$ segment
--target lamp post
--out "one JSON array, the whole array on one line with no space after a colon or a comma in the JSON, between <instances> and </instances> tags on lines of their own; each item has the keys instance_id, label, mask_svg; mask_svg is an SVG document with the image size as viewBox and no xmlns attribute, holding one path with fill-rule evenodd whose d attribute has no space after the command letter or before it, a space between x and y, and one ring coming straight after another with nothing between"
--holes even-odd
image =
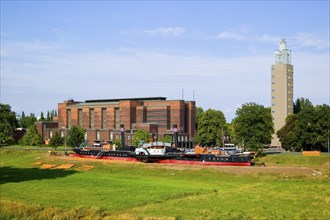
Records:
<instances>
[{"instance_id":1,"label":"lamp post","mask_svg":"<svg viewBox=\"0 0 330 220\"><path fill-rule=\"evenodd\" d=\"M66 135L66 127L62 127L62 128L64 131L64 137L65 151L65 155L67 155L67 150L66 147L67 149L66 138L67 138Z\"/></svg>"}]
</instances>

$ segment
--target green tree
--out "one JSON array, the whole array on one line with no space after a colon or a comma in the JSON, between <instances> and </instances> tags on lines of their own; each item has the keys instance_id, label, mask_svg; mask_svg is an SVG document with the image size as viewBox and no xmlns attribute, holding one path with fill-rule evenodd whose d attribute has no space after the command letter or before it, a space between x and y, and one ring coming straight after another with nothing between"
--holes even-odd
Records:
<instances>
[{"instance_id":1,"label":"green tree","mask_svg":"<svg viewBox=\"0 0 330 220\"><path fill-rule=\"evenodd\" d=\"M237 109L236 114L237 115L233 122L234 130L235 134L235 138L238 143L242 143L244 150L249 149L258 151L262 151L263 147L264 146L270 143L273 132L274 134L273 122L270 108L265 108L264 106L254 103L242 104L242 108Z\"/></svg>"},{"instance_id":2,"label":"green tree","mask_svg":"<svg viewBox=\"0 0 330 220\"><path fill-rule=\"evenodd\" d=\"M314 150L314 146L315 148L317 144L317 140L316 125L317 119L316 112L313 106L314 105L308 105L304 107L303 107L299 113L298 114L299 120L298 120L296 133L297 137L299 137L297 144L298 147L304 150Z\"/></svg>"},{"instance_id":3,"label":"green tree","mask_svg":"<svg viewBox=\"0 0 330 220\"><path fill-rule=\"evenodd\" d=\"M293 112L294 114L298 114L300 111L306 107L310 107L313 106L310 100L308 99L302 98L298 98L293 104Z\"/></svg>"},{"instance_id":4,"label":"green tree","mask_svg":"<svg viewBox=\"0 0 330 220\"><path fill-rule=\"evenodd\" d=\"M329 120L330 114L330 106L325 104L323 105L319 105L315 107L315 111L317 118L316 124L315 127L317 136L316 137L316 149L323 151L327 151L328 149L328 144L330 133L329 135L330 123L330 118Z\"/></svg>"},{"instance_id":5,"label":"green tree","mask_svg":"<svg viewBox=\"0 0 330 220\"><path fill-rule=\"evenodd\" d=\"M120 149L122 146L121 145L121 141L122 140L119 139L115 140L113 144L116 146L116 149Z\"/></svg>"},{"instance_id":6,"label":"green tree","mask_svg":"<svg viewBox=\"0 0 330 220\"><path fill-rule=\"evenodd\" d=\"M134 134L132 141L132 145L135 146L139 146L140 144L140 140L142 141L142 145L144 143L148 143L150 139L150 135L149 132L148 132L144 130L137 130Z\"/></svg>"},{"instance_id":7,"label":"green tree","mask_svg":"<svg viewBox=\"0 0 330 220\"><path fill-rule=\"evenodd\" d=\"M39 121L45 121L46 120L44 116L44 114L45 113L41 112L40 117L38 120Z\"/></svg>"},{"instance_id":8,"label":"green tree","mask_svg":"<svg viewBox=\"0 0 330 220\"><path fill-rule=\"evenodd\" d=\"M24 128L28 128L32 126L37 120L37 119L33 113L30 113L30 116L25 116L24 112L23 110L22 115L20 119L20 126Z\"/></svg>"},{"instance_id":9,"label":"green tree","mask_svg":"<svg viewBox=\"0 0 330 220\"><path fill-rule=\"evenodd\" d=\"M74 125L72 126L71 126L67 132L67 133L66 137L68 146L75 147L79 147L80 145L84 140L86 130L79 126Z\"/></svg>"},{"instance_id":10,"label":"green tree","mask_svg":"<svg viewBox=\"0 0 330 220\"><path fill-rule=\"evenodd\" d=\"M172 139L173 139L171 135L164 135L163 137L159 139L159 141L168 143L172 143Z\"/></svg>"},{"instance_id":11,"label":"green tree","mask_svg":"<svg viewBox=\"0 0 330 220\"><path fill-rule=\"evenodd\" d=\"M26 133L19 142L20 145L38 146L40 146L42 144L42 140L40 135L39 134L35 125L33 125L28 128Z\"/></svg>"},{"instance_id":12,"label":"green tree","mask_svg":"<svg viewBox=\"0 0 330 220\"><path fill-rule=\"evenodd\" d=\"M54 135L53 135L51 139L50 137L50 141L49 145L56 150L57 147L63 144L63 138L62 138L60 133L59 131L55 131Z\"/></svg>"},{"instance_id":13,"label":"green tree","mask_svg":"<svg viewBox=\"0 0 330 220\"><path fill-rule=\"evenodd\" d=\"M288 150L300 151L305 150L317 150L326 151L328 147L328 142L330 123L329 117L330 113L330 107L327 105L319 105L315 107L312 104L308 99L300 98L295 101L296 110L297 114L293 115L290 115L287 117L285 126L278 131L277 134L279 137L282 144L282 147Z\"/></svg>"},{"instance_id":14,"label":"green tree","mask_svg":"<svg viewBox=\"0 0 330 220\"><path fill-rule=\"evenodd\" d=\"M16 141L13 139L13 135L14 129L18 127L18 121L16 117L16 113L11 111L11 107L7 104L0 104L0 145L5 145L12 144Z\"/></svg>"},{"instance_id":15,"label":"green tree","mask_svg":"<svg viewBox=\"0 0 330 220\"><path fill-rule=\"evenodd\" d=\"M198 122L201 116L204 112L203 108L199 107L197 107L196 110L196 128L198 131Z\"/></svg>"},{"instance_id":16,"label":"green tree","mask_svg":"<svg viewBox=\"0 0 330 220\"><path fill-rule=\"evenodd\" d=\"M234 128L233 123L228 123L226 126L226 135L228 135L230 139L229 139L231 143L237 143L236 137L235 136L235 132Z\"/></svg>"},{"instance_id":17,"label":"green tree","mask_svg":"<svg viewBox=\"0 0 330 220\"><path fill-rule=\"evenodd\" d=\"M47 111L47 114L46 121L51 121L52 120L51 115L49 111Z\"/></svg>"},{"instance_id":18,"label":"green tree","mask_svg":"<svg viewBox=\"0 0 330 220\"><path fill-rule=\"evenodd\" d=\"M286 119L286 124L281 129L276 132L277 136L278 136L282 146L285 150L296 151L301 151L301 146L298 146L297 127L299 119L298 120L298 115L294 114L290 114Z\"/></svg>"},{"instance_id":19,"label":"green tree","mask_svg":"<svg viewBox=\"0 0 330 220\"><path fill-rule=\"evenodd\" d=\"M221 111L210 109L208 109L208 110L202 113L199 118L197 122L198 124L198 128L196 136L194 142L200 144L210 146L216 146L221 144L222 142L222 137L223 133L222 132L225 127L226 121L224 115Z\"/></svg>"}]
</instances>

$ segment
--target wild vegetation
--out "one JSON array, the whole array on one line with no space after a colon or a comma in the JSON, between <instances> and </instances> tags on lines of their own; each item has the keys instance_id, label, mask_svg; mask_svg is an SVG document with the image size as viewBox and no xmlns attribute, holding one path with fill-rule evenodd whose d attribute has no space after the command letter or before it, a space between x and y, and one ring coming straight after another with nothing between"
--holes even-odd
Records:
<instances>
[{"instance_id":1,"label":"wild vegetation","mask_svg":"<svg viewBox=\"0 0 330 220\"><path fill-rule=\"evenodd\" d=\"M330 214L329 208L330 203L329 186L329 169L323 166L329 162L329 155L323 155L319 157L303 157L299 155L272 155L264 158L270 165L291 166L305 166L289 173L273 172L264 172L272 167L229 167L223 168L192 166L176 166L157 164L121 163L84 159L80 160L67 157L50 157L45 152L35 151L16 151L5 149L0 149L1 154L0 179L1 195L0 199L1 205L0 219L157 219L326 219ZM69 169L42 169L41 164L52 164L56 166L70 163L75 165ZM79 169L83 167L91 167L87 170ZM236 172L226 172L232 169ZM318 174L313 175L316 169Z\"/></svg>"}]
</instances>

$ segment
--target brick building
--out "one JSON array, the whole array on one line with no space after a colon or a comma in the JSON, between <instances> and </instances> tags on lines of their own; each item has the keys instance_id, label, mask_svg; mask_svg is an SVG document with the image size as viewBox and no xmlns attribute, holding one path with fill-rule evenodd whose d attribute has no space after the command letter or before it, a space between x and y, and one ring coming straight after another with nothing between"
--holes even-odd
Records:
<instances>
[{"instance_id":1,"label":"brick building","mask_svg":"<svg viewBox=\"0 0 330 220\"><path fill-rule=\"evenodd\" d=\"M164 97L148 97L146 98L111 99L93 100L87 100L83 102L71 100L67 100L58 104L58 129L60 129L62 134L72 125L77 125L83 127L86 131L85 139L91 144L94 140L115 141L120 138L120 125L124 125L126 133L125 136L126 145L130 145L132 139L135 131L141 129L148 131L154 139L160 138L167 134L173 134L172 127L176 123L179 131L179 140L183 145L192 141L195 135L195 101L173 100L168 100ZM50 138L55 129L49 128L45 138Z\"/></svg>"}]
</instances>

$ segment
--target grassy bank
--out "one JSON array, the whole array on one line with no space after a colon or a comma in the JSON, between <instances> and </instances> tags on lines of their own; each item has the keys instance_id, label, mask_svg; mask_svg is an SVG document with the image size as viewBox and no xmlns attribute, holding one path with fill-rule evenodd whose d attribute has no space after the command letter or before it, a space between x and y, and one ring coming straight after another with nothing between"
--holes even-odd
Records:
<instances>
[{"instance_id":1,"label":"grassy bank","mask_svg":"<svg viewBox=\"0 0 330 220\"><path fill-rule=\"evenodd\" d=\"M277 154L269 155L260 159L268 165L277 165L292 166L309 167L313 167L317 168L320 166L324 165L325 163L330 161L330 154L328 153L323 153L322 152L320 156L302 156L302 153L284 153L280 154Z\"/></svg>"},{"instance_id":2,"label":"grassy bank","mask_svg":"<svg viewBox=\"0 0 330 220\"><path fill-rule=\"evenodd\" d=\"M0 179L1 195L1 219L78 219L151 219L155 218L168 219L326 219L330 214L328 208L330 204L329 185L329 178L325 176L309 176L293 175L289 177L281 174L263 174L257 173L249 175L227 174L218 169L199 167L193 169L181 168L171 169L167 167L157 166L135 163L110 163L102 161L95 162L91 160L72 160L60 157L50 157L46 152L34 151L16 151L5 149L0 149L1 155ZM74 162L75 166L68 170L52 169L41 169L34 162L57 165ZM87 165L94 168L87 170L79 170L79 168ZM312 166L316 166L313 161Z\"/></svg>"}]
</instances>

